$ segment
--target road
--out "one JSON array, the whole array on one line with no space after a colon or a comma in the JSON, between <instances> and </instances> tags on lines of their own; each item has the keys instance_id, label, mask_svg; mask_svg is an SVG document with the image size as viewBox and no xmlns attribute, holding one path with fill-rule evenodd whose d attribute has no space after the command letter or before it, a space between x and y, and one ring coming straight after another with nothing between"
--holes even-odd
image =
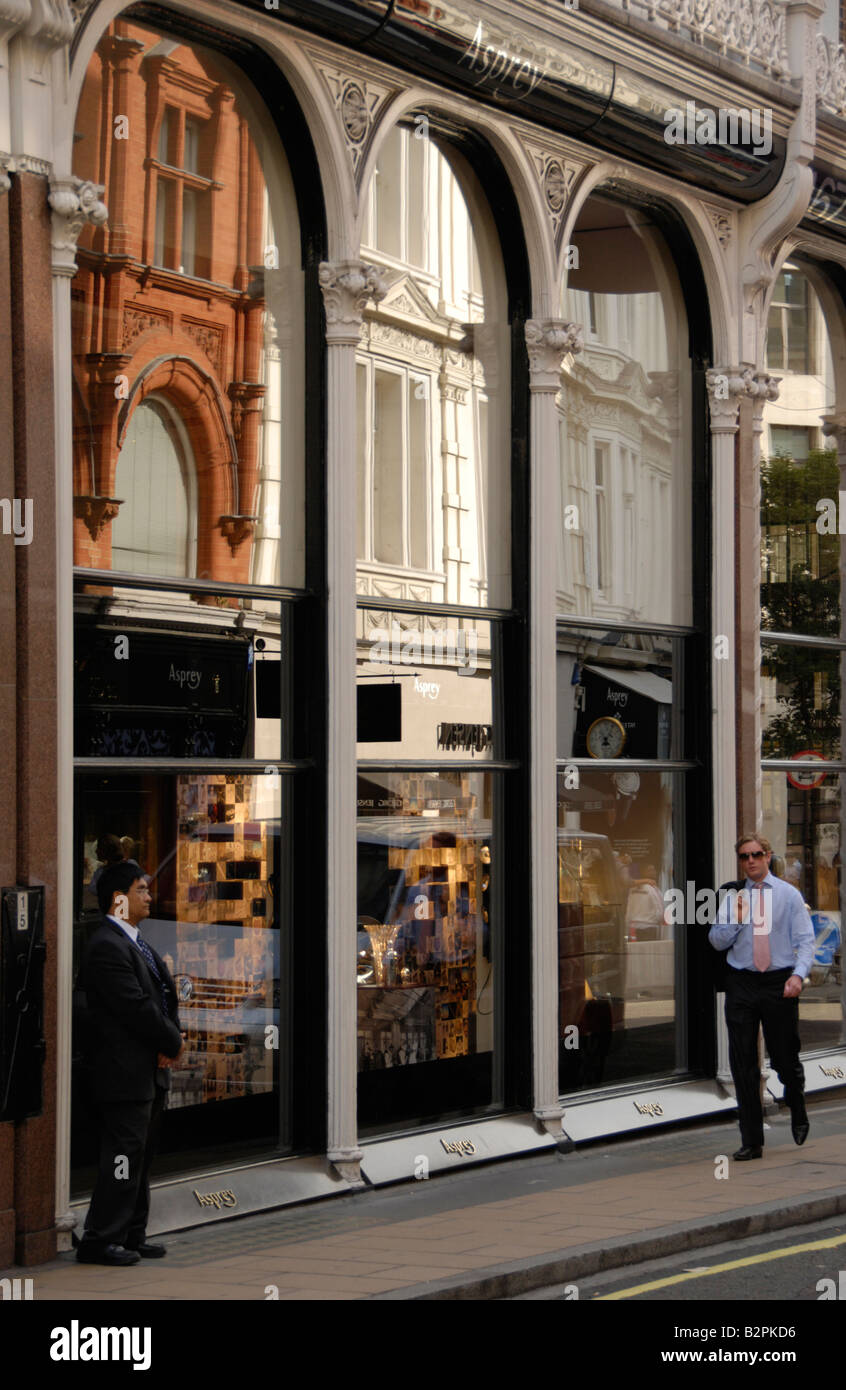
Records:
<instances>
[{"instance_id":1,"label":"road","mask_svg":"<svg viewBox=\"0 0 846 1390\"><path fill-rule=\"evenodd\" d=\"M540 1290L514 1301L557 1301L650 1302L715 1302L738 1303L777 1301L804 1302L846 1300L846 1218L840 1218L714 1246L581 1279L577 1283ZM742 1311L733 1320L739 1323L750 1314Z\"/></svg>"}]
</instances>

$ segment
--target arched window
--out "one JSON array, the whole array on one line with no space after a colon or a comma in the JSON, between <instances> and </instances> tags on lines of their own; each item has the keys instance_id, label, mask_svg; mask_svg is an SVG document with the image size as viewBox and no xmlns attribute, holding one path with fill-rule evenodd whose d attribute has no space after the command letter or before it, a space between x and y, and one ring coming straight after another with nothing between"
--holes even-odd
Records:
<instances>
[{"instance_id":1,"label":"arched window","mask_svg":"<svg viewBox=\"0 0 846 1390\"><path fill-rule=\"evenodd\" d=\"M112 568L126 572L176 576L195 574L196 540L196 476L189 442L176 417L162 401L149 397L133 412L116 465L115 492L122 505L112 527Z\"/></svg>"}]
</instances>

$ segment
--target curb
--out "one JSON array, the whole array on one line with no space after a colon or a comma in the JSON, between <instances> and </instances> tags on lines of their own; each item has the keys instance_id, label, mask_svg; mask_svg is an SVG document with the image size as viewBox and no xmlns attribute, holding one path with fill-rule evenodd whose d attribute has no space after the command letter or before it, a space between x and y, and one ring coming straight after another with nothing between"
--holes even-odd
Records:
<instances>
[{"instance_id":1,"label":"curb","mask_svg":"<svg viewBox=\"0 0 846 1390\"><path fill-rule=\"evenodd\" d=\"M561 1251L550 1256L506 1262L477 1272L472 1277L452 1276L373 1295L369 1301L503 1300L538 1289L657 1258L811 1222L820 1221L846 1213L846 1190L839 1187L788 1203L772 1202L754 1208L727 1213L710 1220L674 1224L637 1237L623 1236Z\"/></svg>"}]
</instances>

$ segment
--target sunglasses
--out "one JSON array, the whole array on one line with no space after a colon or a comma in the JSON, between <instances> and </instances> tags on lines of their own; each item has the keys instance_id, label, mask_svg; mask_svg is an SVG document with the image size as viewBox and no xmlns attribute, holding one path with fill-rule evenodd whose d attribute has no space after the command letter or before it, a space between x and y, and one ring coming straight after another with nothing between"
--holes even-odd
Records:
<instances>
[{"instance_id":1,"label":"sunglasses","mask_svg":"<svg viewBox=\"0 0 846 1390\"><path fill-rule=\"evenodd\" d=\"M751 859L755 860L765 858L765 851L759 851L739 853L738 858L741 860Z\"/></svg>"}]
</instances>

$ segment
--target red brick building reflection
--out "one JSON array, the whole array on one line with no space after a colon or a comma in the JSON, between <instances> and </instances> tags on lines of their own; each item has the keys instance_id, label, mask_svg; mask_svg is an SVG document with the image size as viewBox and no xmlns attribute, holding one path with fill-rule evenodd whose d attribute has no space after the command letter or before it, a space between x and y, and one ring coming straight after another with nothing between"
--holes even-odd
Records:
<instances>
[{"instance_id":1,"label":"red brick building reflection","mask_svg":"<svg viewBox=\"0 0 846 1390\"><path fill-rule=\"evenodd\" d=\"M178 416L190 444L195 478L191 504L196 510L196 575L228 581L248 581L258 488L263 400L264 264L276 264L265 219L265 179L235 92L206 55L126 21L115 21L91 58L79 109L73 172L102 186L110 217L105 227L83 229L78 252L79 271L73 283L74 383L74 560L77 565L112 568L112 520L128 502L116 494L117 463L135 412L152 393Z\"/></svg>"}]
</instances>

